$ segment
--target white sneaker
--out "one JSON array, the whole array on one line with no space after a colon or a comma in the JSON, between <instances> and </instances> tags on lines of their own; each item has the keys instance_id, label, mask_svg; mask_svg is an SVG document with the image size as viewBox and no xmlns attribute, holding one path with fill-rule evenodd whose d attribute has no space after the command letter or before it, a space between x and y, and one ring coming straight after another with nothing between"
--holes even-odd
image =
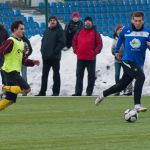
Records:
<instances>
[{"instance_id":1,"label":"white sneaker","mask_svg":"<svg viewBox=\"0 0 150 150\"><path fill-rule=\"evenodd\" d=\"M147 108L144 107L139 104L138 104L136 105L135 105L134 109L138 112L143 112L147 111Z\"/></svg>"},{"instance_id":2,"label":"white sneaker","mask_svg":"<svg viewBox=\"0 0 150 150\"><path fill-rule=\"evenodd\" d=\"M103 93L102 93L96 98L95 103L95 105L98 106L104 99Z\"/></svg>"}]
</instances>

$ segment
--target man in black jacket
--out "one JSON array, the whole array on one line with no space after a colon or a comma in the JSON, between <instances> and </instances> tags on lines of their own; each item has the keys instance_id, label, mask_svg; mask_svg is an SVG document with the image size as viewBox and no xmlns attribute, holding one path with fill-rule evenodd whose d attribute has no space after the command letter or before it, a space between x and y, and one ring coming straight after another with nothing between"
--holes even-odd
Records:
<instances>
[{"instance_id":1,"label":"man in black jacket","mask_svg":"<svg viewBox=\"0 0 150 150\"><path fill-rule=\"evenodd\" d=\"M0 46L6 41L9 36L9 35L3 24L0 23ZM2 84L5 84L6 83L5 79L6 80L4 77L3 73L1 70ZM0 69L2 67L4 60L2 57L0 60Z\"/></svg>"},{"instance_id":2,"label":"man in black jacket","mask_svg":"<svg viewBox=\"0 0 150 150\"><path fill-rule=\"evenodd\" d=\"M35 96L46 96L47 85L48 81L48 76L51 66L53 70L53 78L54 82L52 90L53 92L52 96L58 96L60 91L60 72L59 74L60 67L61 51L65 46L65 35L63 30L56 17L54 16L53 16L49 18L49 28L45 31L42 39L41 52L43 61L42 78L41 88L39 94Z\"/></svg>"},{"instance_id":3,"label":"man in black jacket","mask_svg":"<svg viewBox=\"0 0 150 150\"><path fill-rule=\"evenodd\" d=\"M25 53L27 57L31 55L33 50L30 42L28 38L24 35L23 35L22 39L25 45L25 50L24 48L25 52ZM21 72L23 78L27 83L27 68L23 63L22 67L22 71ZM26 96L26 94L23 94L23 96Z\"/></svg>"},{"instance_id":4,"label":"man in black jacket","mask_svg":"<svg viewBox=\"0 0 150 150\"><path fill-rule=\"evenodd\" d=\"M74 12L72 15L72 20L67 24L66 24L65 28L66 42L66 47L69 49L72 45L72 41L74 36L77 32L78 31L82 29L83 25L82 21L80 19L79 13L78 12Z\"/></svg>"}]
</instances>

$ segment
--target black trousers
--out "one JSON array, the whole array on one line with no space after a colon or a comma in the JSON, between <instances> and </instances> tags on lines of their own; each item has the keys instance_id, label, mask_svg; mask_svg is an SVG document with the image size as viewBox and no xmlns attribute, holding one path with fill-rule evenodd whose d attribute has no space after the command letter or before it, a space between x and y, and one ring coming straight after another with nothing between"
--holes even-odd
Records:
<instances>
[{"instance_id":1,"label":"black trousers","mask_svg":"<svg viewBox=\"0 0 150 150\"><path fill-rule=\"evenodd\" d=\"M141 104L141 97L143 86L145 80L145 76L142 68L136 65L135 63L131 62L122 62L123 71L124 71L122 78L119 81L119 82L108 89L104 91L103 92L104 97L106 97L110 95L115 93L120 92L126 88L132 81L134 79L135 79L134 92L134 104Z\"/></svg>"},{"instance_id":2,"label":"black trousers","mask_svg":"<svg viewBox=\"0 0 150 150\"><path fill-rule=\"evenodd\" d=\"M60 60L58 59L54 59L56 60L43 60L43 63L42 76L41 88L40 92L41 94L45 94L47 90L48 77L51 66L53 70L53 83L54 81L53 85L53 89L52 87L53 94L58 94L59 96L60 90L60 72L59 74L60 66Z\"/></svg>"},{"instance_id":3,"label":"black trousers","mask_svg":"<svg viewBox=\"0 0 150 150\"><path fill-rule=\"evenodd\" d=\"M87 68L88 74L88 85L86 91L87 94L91 95L93 91L95 82L95 72L96 60L77 60L76 78L76 82L75 93L79 95L82 95L83 85L83 80L85 68Z\"/></svg>"}]
</instances>

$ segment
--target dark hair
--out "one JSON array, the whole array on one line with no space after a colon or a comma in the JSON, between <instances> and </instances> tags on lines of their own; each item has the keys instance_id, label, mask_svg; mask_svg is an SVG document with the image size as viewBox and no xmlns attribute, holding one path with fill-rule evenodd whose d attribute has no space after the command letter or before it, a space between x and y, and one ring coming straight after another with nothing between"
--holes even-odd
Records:
<instances>
[{"instance_id":1,"label":"dark hair","mask_svg":"<svg viewBox=\"0 0 150 150\"><path fill-rule=\"evenodd\" d=\"M139 12L133 12L133 17L142 17L144 20L144 13L141 11L137 11Z\"/></svg>"},{"instance_id":2,"label":"dark hair","mask_svg":"<svg viewBox=\"0 0 150 150\"><path fill-rule=\"evenodd\" d=\"M13 33L16 28L17 30L20 24L23 25L24 25L22 21L16 21L12 23L11 26L11 30Z\"/></svg>"},{"instance_id":3,"label":"dark hair","mask_svg":"<svg viewBox=\"0 0 150 150\"><path fill-rule=\"evenodd\" d=\"M132 11L130 14L130 19L132 19L134 15L134 13Z\"/></svg>"}]
</instances>

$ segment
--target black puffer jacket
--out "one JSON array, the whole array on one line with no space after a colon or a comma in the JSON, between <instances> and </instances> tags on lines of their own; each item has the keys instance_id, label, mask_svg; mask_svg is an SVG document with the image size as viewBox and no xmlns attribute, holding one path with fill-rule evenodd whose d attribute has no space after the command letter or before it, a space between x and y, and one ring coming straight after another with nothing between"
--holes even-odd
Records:
<instances>
[{"instance_id":1,"label":"black puffer jacket","mask_svg":"<svg viewBox=\"0 0 150 150\"><path fill-rule=\"evenodd\" d=\"M0 24L0 47L7 39L8 37L9 39L9 35L3 24ZM3 64L4 58L1 58L0 61L0 68ZM3 79L2 78L2 80L3 80Z\"/></svg>"},{"instance_id":2,"label":"black puffer jacket","mask_svg":"<svg viewBox=\"0 0 150 150\"><path fill-rule=\"evenodd\" d=\"M5 25L0 24L0 47L3 43L4 42L5 42L9 36L8 32L7 31L4 26Z\"/></svg>"},{"instance_id":3,"label":"black puffer jacket","mask_svg":"<svg viewBox=\"0 0 150 150\"><path fill-rule=\"evenodd\" d=\"M67 42L66 40L66 45L69 49L72 45L72 41L74 36L78 31L82 29L83 25L82 21L79 20L78 22L75 22L72 20L69 22L70 23L65 26L65 33Z\"/></svg>"},{"instance_id":4,"label":"black puffer jacket","mask_svg":"<svg viewBox=\"0 0 150 150\"><path fill-rule=\"evenodd\" d=\"M58 23L60 22L57 22L57 26L54 28L48 28L44 33L42 40L41 51L42 57L44 60L53 59L61 59L61 51L65 46L65 35L63 30L60 24Z\"/></svg>"}]
</instances>

